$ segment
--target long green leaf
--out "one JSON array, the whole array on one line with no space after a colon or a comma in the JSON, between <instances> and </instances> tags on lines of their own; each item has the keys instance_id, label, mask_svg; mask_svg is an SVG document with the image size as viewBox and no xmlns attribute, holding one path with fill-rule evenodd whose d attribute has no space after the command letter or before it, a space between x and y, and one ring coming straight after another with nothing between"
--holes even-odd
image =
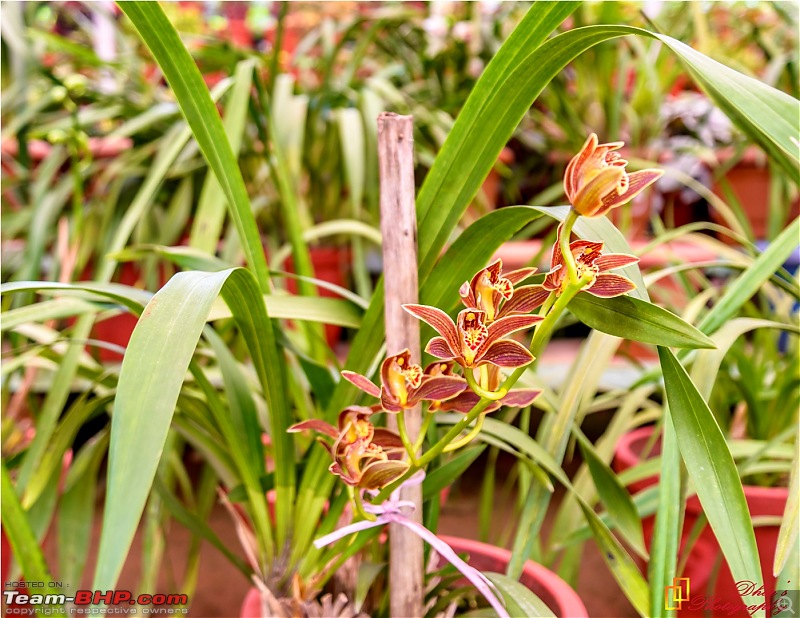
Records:
<instances>
[{"instance_id":1,"label":"long green leaf","mask_svg":"<svg viewBox=\"0 0 800 618\"><path fill-rule=\"evenodd\" d=\"M501 594L505 602L505 608L510 616L524 616L530 618L552 616L553 612L534 592L519 582L503 574L490 572L483 573Z\"/></svg>"},{"instance_id":2,"label":"long green leaf","mask_svg":"<svg viewBox=\"0 0 800 618\"><path fill-rule=\"evenodd\" d=\"M698 325L699 330L708 335L712 334L734 316L744 303L751 298L772 275L788 258L797 246L800 233L800 218L796 218L769 246L742 275L738 277L721 298Z\"/></svg>"},{"instance_id":3,"label":"long green leaf","mask_svg":"<svg viewBox=\"0 0 800 618\"><path fill-rule=\"evenodd\" d=\"M252 276L246 270L240 268L212 273L190 272L176 274L150 301L134 331L121 368L112 424L106 506L94 587L105 589L114 587L122 567L152 484L185 374L214 300L221 292L230 306L243 337L248 346L268 402L276 457L284 461L293 444L285 432L290 422L284 390L283 365L262 296ZM294 477L292 466L285 466L275 480L278 497L278 524L288 531L290 511L281 508L281 500L292 501Z\"/></svg>"},{"instance_id":4,"label":"long green leaf","mask_svg":"<svg viewBox=\"0 0 800 618\"><path fill-rule=\"evenodd\" d=\"M211 255L215 254L226 211L225 195L215 173L211 172L207 176L199 200L190 235L190 246L200 249ZM252 85L253 72L256 65L255 59L249 58L238 63L234 73L234 85L229 99L226 105L223 125L234 156L238 156L245 128Z\"/></svg>"},{"instance_id":5,"label":"long green leaf","mask_svg":"<svg viewBox=\"0 0 800 618\"><path fill-rule=\"evenodd\" d=\"M797 547L800 522L800 436L795 436L795 451L789 481L789 495L782 521L776 546L773 567L773 575L777 578L788 564L792 547ZM800 426L797 431L800 433Z\"/></svg>"},{"instance_id":6,"label":"long green leaf","mask_svg":"<svg viewBox=\"0 0 800 618\"><path fill-rule=\"evenodd\" d=\"M659 347L659 355L664 378L669 410L675 429L679 448L702 506L730 568L735 581L747 580L755 582L762 582L759 558L751 519L739 475L724 436L710 410L683 367L669 350Z\"/></svg>"},{"instance_id":7,"label":"long green leaf","mask_svg":"<svg viewBox=\"0 0 800 618\"><path fill-rule=\"evenodd\" d=\"M681 469L680 454L677 444L671 416L667 414L663 422L661 471L658 486L658 505L651 549L651 558L648 564L648 578L650 585L650 615L656 618L669 613L664 607L663 590L671 584L676 575L676 561L678 554L682 526L684 498L681 494Z\"/></svg>"},{"instance_id":8,"label":"long green leaf","mask_svg":"<svg viewBox=\"0 0 800 618\"><path fill-rule=\"evenodd\" d=\"M58 527L59 549L59 578L74 590L80 585L89 552L94 524L99 469L107 450L109 435L107 430L103 430L81 448L67 475L66 487L59 506Z\"/></svg>"},{"instance_id":9,"label":"long green leaf","mask_svg":"<svg viewBox=\"0 0 800 618\"><path fill-rule=\"evenodd\" d=\"M641 523L630 495L608 465L602 461L587 438L580 432L575 432L584 460L587 464L598 494L612 521L623 536L640 556L647 558L647 551L645 547Z\"/></svg>"},{"instance_id":10,"label":"long green leaf","mask_svg":"<svg viewBox=\"0 0 800 618\"><path fill-rule=\"evenodd\" d=\"M48 569L41 549L18 498L4 461L0 471L2 475L2 523L4 531L8 538L15 557L21 567L23 575L30 581L48 583L50 579Z\"/></svg>"},{"instance_id":11,"label":"long green leaf","mask_svg":"<svg viewBox=\"0 0 800 618\"><path fill-rule=\"evenodd\" d=\"M223 189L249 264L253 270L260 287L265 294L269 292L269 278L267 266L259 234L246 189L237 161L225 132L222 121L199 71L176 31L157 2L126 2L119 2L119 6L131 21L158 63L173 90L183 113L209 165Z\"/></svg>"},{"instance_id":12,"label":"long green leaf","mask_svg":"<svg viewBox=\"0 0 800 618\"><path fill-rule=\"evenodd\" d=\"M641 342L670 347L693 348L715 348L714 342L706 335L674 314L656 305L628 296L605 299L595 297L587 293L582 293L575 297L569 306L570 311L590 328L619 337Z\"/></svg>"},{"instance_id":13,"label":"long green leaf","mask_svg":"<svg viewBox=\"0 0 800 618\"><path fill-rule=\"evenodd\" d=\"M732 121L747 135L766 150L770 155L796 183L800 183L800 163L797 144L791 139L797 135L800 104L797 99L758 80L744 75L708 57L677 40L665 35L654 35L679 56L697 82Z\"/></svg>"}]
</instances>

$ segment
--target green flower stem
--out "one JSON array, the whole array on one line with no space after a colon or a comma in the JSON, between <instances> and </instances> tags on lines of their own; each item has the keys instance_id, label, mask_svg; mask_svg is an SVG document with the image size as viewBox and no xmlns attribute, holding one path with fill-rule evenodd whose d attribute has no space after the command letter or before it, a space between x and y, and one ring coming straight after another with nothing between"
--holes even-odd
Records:
<instances>
[{"instance_id":1,"label":"green flower stem","mask_svg":"<svg viewBox=\"0 0 800 618\"><path fill-rule=\"evenodd\" d=\"M471 370L468 369L464 371L464 375L468 384L475 394L479 395L482 399L486 399L490 401L498 401L508 394L508 389L504 387L496 391L489 391L487 390L477 383L474 374Z\"/></svg>"},{"instance_id":2,"label":"green flower stem","mask_svg":"<svg viewBox=\"0 0 800 618\"><path fill-rule=\"evenodd\" d=\"M462 438L445 446L442 452L450 452L468 444L480 433L486 415L485 413L479 415L473 427L469 432L469 433Z\"/></svg>"},{"instance_id":3,"label":"green flower stem","mask_svg":"<svg viewBox=\"0 0 800 618\"><path fill-rule=\"evenodd\" d=\"M491 402L489 399L481 399L470 412L447 432L440 441L435 444L419 458L417 465L412 465L405 474L382 489L372 502L372 504L379 504L389 497L393 491L414 474L443 452L444 448L472 424Z\"/></svg>"},{"instance_id":4,"label":"green flower stem","mask_svg":"<svg viewBox=\"0 0 800 618\"><path fill-rule=\"evenodd\" d=\"M416 455L416 450L415 446L411 441L407 431L405 420L405 415L403 409L398 413L397 418L398 432L408 455L412 466L418 466L418 461ZM420 435L424 435L421 431Z\"/></svg>"},{"instance_id":5,"label":"green flower stem","mask_svg":"<svg viewBox=\"0 0 800 618\"><path fill-rule=\"evenodd\" d=\"M564 221L560 237L560 242L559 246L565 266L566 264L568 278L569 282L573 284L578 282L577 268L574 257L570 248L570 240L572 229L580 215L576 210L571 209Z\"/></svg>"},{"instance_id":6,"label":"green flower stem","mask_svg":"<svg viewBox=\"0 0 800 618\"><path fill-rule=\"evenodd\" d=\"M435 413L430 411L428 411L424 416L418 437L414 444L414 451L415 455L422 447L430 425Z\"/></svg>"},{"instance_id":7,"label":"green flower stem","mask_svg":"<svg viewBox=\"0 0 800 618\"><path fill-rule=\"evenodd\" d=\"M362 500L361 491L349 485L347 488L351 498L351 502L354 504L357 515L364 519L371 521L376 521L376 516L365 511Z\"/></svg>"},{"instance_id":8,"label":"green flower stem","mask_svg":"<svg viewBox=\"0 0 800 618\"><path fill-rule=\"evenodd\" d=\"M591 273L586 273L583 277L579 279L574 283L569 283L562 293L558 296L552 308L548 313L544 321L539 323L534 335L530 348L531 353L537 358L545 344L549 339L561 315L573 298L587 285L591 282ZM526 367L518 368L507 380L505 384L515 375L519 372L520 376Z\"/></svg>"}]
</instances>

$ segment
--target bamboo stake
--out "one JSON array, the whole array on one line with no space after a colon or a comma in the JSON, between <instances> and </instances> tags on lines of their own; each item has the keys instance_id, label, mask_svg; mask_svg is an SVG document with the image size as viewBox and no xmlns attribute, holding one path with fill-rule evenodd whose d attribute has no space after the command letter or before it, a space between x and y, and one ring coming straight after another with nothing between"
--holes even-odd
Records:
<instances>
[{"instance_id":1,"label":"bamboo stake","mask_svg":"<svg viewBox=\"0 0 800 618\"><path fill-rule=\"evenodd\" d=\"M415 363L421 361L419 322L401 308L402 303L418 303L417 227L416 222L413 149L413 117L382 112L378 118L378 146L380 177L380 205L383 246L386 339L387 355L397 354L407 347ZM394 524L390 528L390 613L394 618L423 616L423 544L420 538L404 527ZM401 499L412 501L416 506L414 513L408 515L421 522L422 488L418 485L401 490ZM418 436L421 422L421 407L405 411L406 426L412 443ZM387 423L390 429L396 430L397 424L394 415L389 415Z\"/></svg>"}]
</instances>

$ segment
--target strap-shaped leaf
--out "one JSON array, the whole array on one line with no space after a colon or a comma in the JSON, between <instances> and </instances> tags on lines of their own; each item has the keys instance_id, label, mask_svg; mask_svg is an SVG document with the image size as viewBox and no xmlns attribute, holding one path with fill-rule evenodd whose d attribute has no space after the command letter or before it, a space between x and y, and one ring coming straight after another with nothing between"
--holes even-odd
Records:
<instances>
[{"instance_id":1,"label":"strap-shaped leaf","mask_svg":"<svg viewBox=\"0 0 800 618\"><path fill-rule=\"evenodd\" d=\"M651 303L629 296L622 296L614 298L598 298L586 293L581 293L570 302L569 309L580 320L592 328L616 336L646 343L671 347L690 348L716 348L714 342L700 331L669 311Z\"/></svg>"},{"instance_id":2,"label":"strap-shaped leaf","mask_svg":"<svg viewBox=\"0 0 800 618\"><path fill-rule=\"evenodd\" d=\"M763 582L753 526L739 475L725 438L708 406L693 384L686 371L670 350L659 346L659 355L665 382L665 390L679 448L702 506L730 568L735 581ZM756 602L749 603L745 600L747 605L760 604ZM749 601L758 601L756 596Z\"/></svg>"},{"instance_id":3,"label":"strap-shaped leaf","mask_svg":"<svg viewBox=\"0 0 800 618\"><path fill-rule=\"evenodd\" d=\"M214 301L220 292L230 307L243 338L247 344L268 404L275 457L281 463L276 474L277 507L276 524L285 533L289 528L294 489L294 456L292 438L285 432L291 421L286 399L282 359L260 289L252 275L242 267L213 273L189 272L176 274L148 303L134 331L121 368L112 421L106 508L94 584L99 589L113 589L123 565L152 484L186 372Z\"/></svg>"},{"instance_id":4,"label":"strap-shaped leaf","mask_svg":"<svg viewBox=\"0 0 800 618\"><path fill-rule=\"evenodd\" d=\"M236 225L247 259L263 292L267 294L269 278L267 266L257 227L243 178L220 117L198 68L183 44L177 32L157 2L119 2L119 6L131 21L158 63L175 94L178 103L206 160L217 179L227 199L230 213Z\"/></svg>"},{"instance_id":5,"label":"strap-shaped leaf","mask_svg":"<svg viewBox=\"0 0 800 618\"><path fill-rule=\"evenodd\" d=\"M14 554L21 567L22 573L27 580L46 583L50 581L48 569L38 541L21 505L4 462L1 463L0 468L2 487L2 519L3 531L7 536Z\"/></svg>"}]
</instances>

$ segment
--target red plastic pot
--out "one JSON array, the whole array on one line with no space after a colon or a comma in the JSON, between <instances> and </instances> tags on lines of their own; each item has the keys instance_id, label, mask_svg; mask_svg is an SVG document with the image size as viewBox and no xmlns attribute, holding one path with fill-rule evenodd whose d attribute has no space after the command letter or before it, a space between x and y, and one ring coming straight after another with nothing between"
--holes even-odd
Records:
<instances>
[{"instance_id":1,"label":"red plastic pot","mask_svg":"<svg viewBox=\"0 0 800 618\"><path fill-rule=\"evenodd\" d=\"M717 561L721 559L721 550L712 530L707 525L698 539L687 564L687 575L692 581L692 597L713 596L716 600L738 607L725 614L732 616L750 616L741 600L726 561L722 559L721 566L713 591L707 591L705 585ZM744 485L743 489L751 517L782 516L788 500L788 488L763 487ZM625 435L617 444L613 466L618 473L641 462L640 454L652 436L653 427L648 426L637 429ZM764 579L765 599L769 600L775 589L776 580L771 575L779 529L777 525L755 527L755 533ZM703 510L697 496L691 496L687 500L682 543ZM629 489L634 493L659 482L656 476L630 484ZM652 537L653 521L651 517L642 522L648 547ZM694 616L703 616L702 608L692 609L690 601L690 607L682 610L679 615ZM660 440L652 448L652 455L660 455Z\"/></svg>"},{"instance_id":2,"label":"red plastic pot","mask_svg":"<svg viewBox=\"0 0 800 618\"><path fill-rule=\"evenodd\" d=\"M552 571L532 561L527 561L519 581L535 593L560 618L588 618L588 613L577 593ZM479 570L504 573L509 563L511 554L508 550L473 540L447 536L439 536L442 540L452 547L459 554L468 554L468 563ZM243 618L262 618L259 592L253 587L246 596L239 615Z\"/></svg>"}]
</instances>

